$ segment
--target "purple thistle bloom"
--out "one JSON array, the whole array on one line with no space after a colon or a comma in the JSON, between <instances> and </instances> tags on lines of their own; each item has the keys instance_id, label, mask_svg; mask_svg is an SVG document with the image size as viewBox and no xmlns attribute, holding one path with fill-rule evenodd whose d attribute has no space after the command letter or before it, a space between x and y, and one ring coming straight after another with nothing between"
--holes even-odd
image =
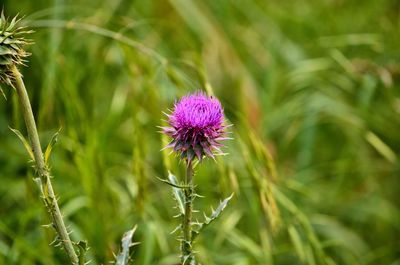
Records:
<instances>
[{"instance_id":1,"label":"purple thistle bloom","mask_svg":"<svg viewBox=\"0 0 400 265\"><path fill-rule=\"evenodd\" d=\"M186 159L190 163L196 156L200 162L205 155L214 158L214 154L222 154L220 141L225 139L225 130L227 126L223 125L224 119L223 109L219 101L213 97L201 92L196 93L182 97L179 101L174 104L174 109L172 114L168 115L168 122L171 127L162 127L162 132L167 135L173 138L172 142L166 147L171 147L180 155L181 159Z\"/></svg>"}]
</instances>

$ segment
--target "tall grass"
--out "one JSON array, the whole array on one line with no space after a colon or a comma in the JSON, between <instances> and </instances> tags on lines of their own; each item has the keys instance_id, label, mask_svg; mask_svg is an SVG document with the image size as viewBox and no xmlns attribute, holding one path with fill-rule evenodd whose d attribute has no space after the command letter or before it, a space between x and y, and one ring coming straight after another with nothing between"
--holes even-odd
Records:
<instances>
[{"instance_id":1,"label":"tall grass","mask_svg":"<svg viewBox=\"0 0 400 265\"><path fill-rule=\"evenodd\" d=\"M138 224L134 239L141 242L132 255L135 264L177 264L179 260L176 240L169 233L177 225L169 218L176 213L170 192L156 177L166 178L169 171L184 176L184 168L166 153L159 151L167 140L157 132L163 118L162 111L171 107L176 97L201 88L211 91L222 101L227 117L233 125L233 138L225 150L231 154L215 163L208 161L196 174L197 192L206 197L195 202L200 210L235 191L235 196L223 216L197 239L198 260L203 264L400 264L399 160L400 140L399 43L399 7L396 1L292 1L185 1L181 0L159 1L9 1L3 2L8 14L27 14L26 21L35 28L29 71L21 70L27 83L43 144L47 143L59 128L63 128L51 158L52 171L56 177L53 184L60 197L60 207L72 229L72 240L87 239L90 246L88 257L96 265L112 261L119 248L121 234ZM32 171L26 168L27 155L15 136L8 130L8 126L24 130L15 96L10 90L0 104L0 264L67 264L63 252L47 245L54 237L53 231L43 228L47 219L32 180Z\"/></svg>"}]
</instances>

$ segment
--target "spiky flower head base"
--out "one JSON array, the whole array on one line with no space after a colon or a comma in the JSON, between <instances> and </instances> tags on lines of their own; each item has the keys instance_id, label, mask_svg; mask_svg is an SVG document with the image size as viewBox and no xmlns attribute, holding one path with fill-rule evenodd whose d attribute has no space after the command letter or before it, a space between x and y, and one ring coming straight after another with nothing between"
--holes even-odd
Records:
<instances>
[{"instance_id":1,"label":"spiky flower head base","mask_svg":"<svg viewBox=\"0 0 400 265\"><path fill-rule=\"evenodd\" d=\"M30 43L30 41L25 39L22 35L31 33L33 31L28 31L23 27L18 26L21 19L16 16L9 22L4 15L4 11L2 11L0 19L0 84L3 83L12 86L12 82L14 78L12 71L12 67L16 65L23 65L25 61L25 58L30 55L23 48L25 45Z\"/></svg>"},{"instance_id":2,"label":"spiky flower head base","mask_svg":"<svg viewBox=\"0 0 400 265\"><path fill-rule=\"evenodd\" d=\"M179 154L181 159L186 160L189 164L196 158L201 162L204 156L214 158L214 155L222 154L220 141L225 140L226 128L224 124L224 116L223 109L219 101L215 97L209 96L201 92L197 92L193 94L185 96L175 103L172 114L167 114L168 118L168 124L172 127L162 127L163 133L169 136L173 139L167 147L170 147Z\"/></svg>"}]
</instances>

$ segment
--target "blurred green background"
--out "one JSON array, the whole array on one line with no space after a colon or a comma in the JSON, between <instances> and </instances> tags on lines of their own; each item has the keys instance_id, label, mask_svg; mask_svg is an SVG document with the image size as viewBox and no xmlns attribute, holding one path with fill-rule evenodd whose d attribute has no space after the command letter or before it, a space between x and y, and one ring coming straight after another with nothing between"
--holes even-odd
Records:
<instances>
[{"instance_id":1,"label":"blurred green background","mask_svg":"<svg viewBox=\"0 0 400 265\"><path fill-rule=\"evenodd\" d=\"M142 243L133 249L133 264L178 264L178 243L175 235L169 235L180 220L171 218L176 212L170 188L155 177L166 177L169 171L182 177L184 170L173 155L159 151L168 141L157 131L164 118L162 112L172 107L176 98L201 88L215 94L222 102L233 133L225 149L230 155L218 159L217 164L209 160L199 167L195 178L198 193L206 197L195 200L197 209L210 213L210 207L235 191L235 196L221 218L199 237L195 247L202 264L252 265L285 264L400 264L400 169L399 165L400 135L400 2L395 0L352 0L266 1L256 0L196 1L184 0L152 1L2 0L7 16L25 15L25 24L35 30L28 67L21 68L30 95L44 148L57 129L63 128L51 159L54 186L74 240L86 239L90 245L89 258L92 264L108 264L119 249L120 238L125 231L138 224L135 240ZM7 126L17 128L26 133L15 93L7 87L8 100L0 99L0 264L67 264L63 251L48 244L54 239L54 231L44 227L49 221L32 178L34 174L23 146Z\"/></svg>"}]
</instances>

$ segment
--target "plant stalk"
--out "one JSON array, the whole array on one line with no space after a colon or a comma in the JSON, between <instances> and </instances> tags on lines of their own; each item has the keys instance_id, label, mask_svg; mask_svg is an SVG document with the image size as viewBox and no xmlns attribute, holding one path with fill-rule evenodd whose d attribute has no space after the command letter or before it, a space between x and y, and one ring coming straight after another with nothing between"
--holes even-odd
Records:
<instances>
[{"instance_id":1,"label":"plant stalk","mask_svg":"<svg viewBox=\"0 0 400 265\"><path fill-rule=\"evenodd\" d=\"M185 212L182 220L183 238L181 244L181 248L182 254L181 259L182 265L194 265L195 263L192 247L192 215L194 194L193 179L193 166L191 162L188 162L187 166L185 184L188 188L184 190L185 199L184 204L185 202Z\"/></svg>"},{"instance_id":2,"label":"plant stalk","mask_svg":"<svg viewBox=\"0 0 400 265\"><path fill-rule=\"evenodd\" d=\"M41 147L36 125L34 118L33 113L27 92L21 74L15 65L12 68L13 75L15 79L14 81L14 85L17 92L22 109L22 113L24 118L30 143L33 153L37 172L40 179L41 190L45 205L51 216L55 228L58 235L72 265L78 265L78 258L76 254L65 225L54 192L51 182L50 172L46 165Z\"/></svg>"}]
</instances>

